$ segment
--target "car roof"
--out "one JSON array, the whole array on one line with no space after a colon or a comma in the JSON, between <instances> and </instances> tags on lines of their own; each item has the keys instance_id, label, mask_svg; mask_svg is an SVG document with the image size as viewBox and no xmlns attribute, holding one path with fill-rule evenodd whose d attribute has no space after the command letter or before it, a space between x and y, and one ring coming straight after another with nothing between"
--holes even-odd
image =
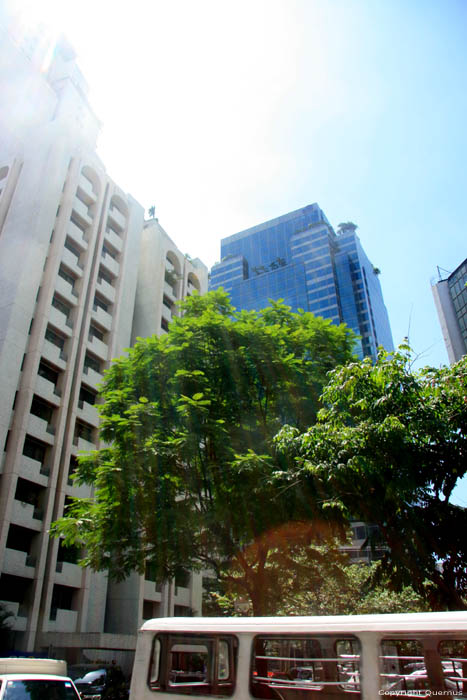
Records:
<instances>
[{"instance_id":1,"label":"car roof","mask_svg":"<svg viewBox=\"0 0 467 700\"><path fill-rule=\"evenodd\" d=\"M13 673L15 674L8 673L0 674L0 679L5 680L52 680L66 682L72 682L71 678L61 675L42 674L36 673Z\"/></svg>"}]
</instances>

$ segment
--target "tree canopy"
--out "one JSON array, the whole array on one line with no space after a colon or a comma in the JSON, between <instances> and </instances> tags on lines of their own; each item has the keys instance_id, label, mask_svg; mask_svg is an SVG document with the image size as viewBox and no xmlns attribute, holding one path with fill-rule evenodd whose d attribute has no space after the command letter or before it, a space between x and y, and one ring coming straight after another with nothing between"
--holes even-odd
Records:
<instances>
[{"instance_id":1,"label":"tree canopy","mask_svg":"<svg viewBox=\"0 0 467 700\"><path fill-rule=\"evenodd\" d=\"M295 546L305 548L322 544L324 539L343 535L342 522L323 507L312 482L278 489L273 477L276 471L285 472L287 459L274 448L273 437L285 423L302 432L315 421L328 372L351 359L355 336L348 329L302 311L295 313L278 301L261 311L235 311L222 289L203 296L193 295L181 305L181 316L174 319L166 336L140 339L127 355L114 361L103 382L100 433L105 446L80 458L75 482L95 485L93 498L74 501L63 518L53 526L53 534L64 537L66 543L87 548L83 563L97 570L108 570L111 576L121 579L134 570L142 572L148 562L161 580L175 576L183 568L209 568L244 589L258 614L269 610L274 587L268 567Z\"/></svg>"},{"instance_id":2,"label":"tree canopy","mask_svg":"<svg viewBox=\"0 0 467 700\"><path fill-rule=\"evenodd\" d=\"M467 471L467 358L449 368L426 368L417 372L412 371L410 347L403 345L393 354L381 351L375 365L369 359L350 363L333 371L322 395L323 407L315 424L305 431L295 426L283 428L275 440L289 466L275 477L284 487L293 480L321 492L329 508L341 510L349 519L356 517L377 524L386 547L381 569L395 589L410 585L435 609L461 609L466 607L467 581L467 511L450 501L454 487Z\"/></svg>"}]
</instances>

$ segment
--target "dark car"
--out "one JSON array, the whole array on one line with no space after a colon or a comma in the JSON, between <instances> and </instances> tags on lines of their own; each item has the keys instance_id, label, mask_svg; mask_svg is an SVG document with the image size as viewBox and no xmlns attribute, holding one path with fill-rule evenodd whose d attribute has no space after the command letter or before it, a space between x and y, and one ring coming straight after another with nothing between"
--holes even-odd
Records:
<instances>
[{"instance_id":1,"label":"dark car","mask_svg":"<svg viewBox=\"0 0 467 700\"><path fill-rule=\"evenodd\" d=\"M110 666L80 666L70 667L69 671L82 700L128 700L129 694L129 684L125 678L124 674L118 666L112 665Z\"/></svg>"}]
</instances>

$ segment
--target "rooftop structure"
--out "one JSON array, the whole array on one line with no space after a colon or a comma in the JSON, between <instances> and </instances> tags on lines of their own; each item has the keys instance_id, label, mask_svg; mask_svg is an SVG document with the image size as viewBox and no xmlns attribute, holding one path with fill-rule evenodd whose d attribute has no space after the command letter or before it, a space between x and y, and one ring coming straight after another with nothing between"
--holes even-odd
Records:
<instances>
[{"instance_id":1,"label":"rooftop structure","mask_svg":"<svg viewBox=\"0 0 467 700\"><path fill-rule=\"evenodd\" d=\"M281 299L295 311L300 308L337 323L345 323L360 337L357 348L358 355L376 357L378 345L393 350L392 337L379 279L380 271L368 260L355 231L357 227L350 223L340 225L337 234L318 205L312 204L223 239L221 243L221 262L212 267L210 289L222 287L230 294L233 305L239 309L260 309L266 307L271 299Z\"/></svg>"}]
</instances>

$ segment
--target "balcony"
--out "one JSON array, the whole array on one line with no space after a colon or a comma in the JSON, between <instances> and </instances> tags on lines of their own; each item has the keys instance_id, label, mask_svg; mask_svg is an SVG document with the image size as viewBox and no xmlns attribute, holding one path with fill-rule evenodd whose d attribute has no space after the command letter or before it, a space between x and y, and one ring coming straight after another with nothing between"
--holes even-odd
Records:
<instances>
[{"instance_id":1,"label":"balcony","mask_svg":"<svg viewBox=\"0 0 467 700\"><path fill-rule=\"evenodd\" d=\"M86 422L94 426L94 427L98 427L100 419L98 411L96 406L80 400L78 402L78 417L82 419Z\"/></svg>"},{"instance_id":2,"label":"balcony","mask_svg":"<svg viewBox=\"0 0 467 700\"><path fill-rule=\"evenodd\" d=\"M54 440L55 428L45 420L30 413L27 425L27 432L34 437L46 442L50 445L54 445Z\"/></svg>"},{"instance_id":3,"label":"balcony","mask_svg":"<svg viewBox=\"0 0 467 700\"><path fill-rule=\"evenodd\" d=\"M58 275L56 279L55 285L55 289L69 304L74 306L77 302L78 294L73 288L73 286L59 275Z\"/></svg>"},{"instance_id":4,"label":"balcony","mask_svg":"<svg viewBox=\"0 0 467 700\"><path fill-rule=\"evenodd\" d=\"M79 565L61 561L57 561L56 566L55 582L64 585L72 586L76 588L81 588L83 570Z\"/></svg>"},{"instance_id":5,"label":"balcony","mask_svg":"<svg viewBox=\"0 0 467 700\"><path fill-rule=\"evenodd\" d=\"M100 340L95 336L89 334L88 339L88 348L100 359L106 362L108 358L109 352L109 346L104 342ZM100 377L99 382L102 381L103 376L95 372ZM95 371L90 368L89 369L90 372Z\"/></svg>"},{"instance_id":6,"label":"balcony","mask_svg":"<svg viewBox=\"0 0 467 700\"><path fill-rule=\"evenodd\" d=\"M91 487L87 484L78 485L74 485L68 484L66 488L66 494L72 497L77 498L89 498L91 495ZM61 582L58 580L57 578L57 582Z\"/></svg>"},{"instance_id":7,"label":"balcony","mask_svg":"<svg viewBox=\"0 0 467 700\"><path fill-rule=\"evenodd\" d=\"M59 310L52 306L50 310L49 319L51 324L60 331L67 336L71 336L72 332L73 325L71 319Z\"/></svg>"},{"instance_id":8,"label":"balcony","mask_svg":"<svg viewBox=\"0 0 467 700\"><path fill-rule=\"evenodd\" d=\"M92 188L92 184L85 176L81 175L80 177L78 186L84 195L83 199L85 199L91 202L91 199L94 203L96 200L96 196Z\"/></svg>"},{"instance_id":9,"label":"balcony","mask_svg":"<svg viewBox=\"0 0 467 700\"><path fill-rule=\"evenodd\" d=\"M10 574L16 576L20 576L24 578L34 578L36 560L25 552L14 549L5 548L4 560L2 573Z\"/></svg>"},{"instance_id":10,"label":"balcony","mask_svg":"<svg viewBox=\"0 0 467 700\"><path fill-rule=\"evenodd\" d=\"M115 302L116 296L116 291L115 287L110 284L101 277L98 277L97 282L97 288L99 292L105 299L107 301L111 304Z\"/></svg>"},{"instance_id":11,"label":"balcony","mask_svg":"<svg viewBox=\"0 0 467 700\"><path fill-rule=\"evenodd\" d=\"M96 443L91 442L86 439L81 437L75 436L73 439L73 444L77 449L78 452L87 452L91 451L96 450Z\"/></svg>"},{"instance_id":12,"label":"balcony","mask_svg":"<svg viewBox=\"0 0 467 700\"><path fill-rule=\"evenodd\" d=\"M46 400L56 406L60 405L61 392L52 381L50 381L44 377L38 375L36 378L35 389L35 393L39 395Z\"/></svg>"},{"instance_id":13,"label":"balcony","mask_svg":"<svg viewBox=\"0 0 467 700\"><path fill-rule=\"evenodd\" d=\"M82 223L86 226L92 226L92 216L88 206L77 197L75 196L73 203L73 210L78 216Z\"/></svg>"},{"instance_id":14,"label":"balcony","mask_svg":"<svg viewBox=\"0 0 467 700\"><path fill-rule=\"evenodd\" d=\"M76 632L78 616L78 611L72 610L65 610L60 608L53 611L51 611L51 618L48 623L49 631L73 633L72 632Z\"/></svg>"},{"instance_id":15,"label":"balcony","mask_svg":"<svg viewBox=\"0 0 467 700\"><path fill-rule=\"evenodd\" d=\"M178 586L176 586L174 590L174 600L177 605L181 605L190 606L191 601L190 596L190 589Z\"/></svg>"},{"instance_id":16,"label":"balcony","mask_svg":"<svg viewBox=\"0 0 467 700\"><path fill-rule=\"evenodd\" d=\"M66 369L67 354L58 346L48 340L45 339L43 344L42 351L42 357L49 361L57 367L61 369Z\"/></svg>"},{"instance_id":17,"label":"balcony","mask_svg":"<svg viewBox=\"0 0 467 700\"><path fill-rule=\"evenodd\" d=\"M167 321L169 323L171 322L173 317L172 315L172 311L164 304L162 304L162 315Z\"/></svg>"},{"instance_id":18,"label":"balcony","mask_svg":"<svg viewBox=\"0 0 467 700\"><path fill-rule=\"evenodd\" d=\"M43 526L42 519L42 511L33 505L25 502L14 499L13 502L11 514L11 520L13 524L28 528L37 531L41 531Z\"/></svg>"},{"instance_id":19,"label":"balcony","mask_svg":"<svg viewBox=\"0 0 467 700\"><path fill-rule=\"evenodd\" d=\"M50 468L40 462L24 455L21 455L20 461L19 474L23 477L44 487L48 485L48 477L50 472Z\"/></svg>"},{"instance_id":20,"label":"balcony","mask_svg":"<svg viewBox=\"0 0 467 700\"><path fill-rule=\"evenodd\" d=\"M173 300L177 299L176 298L176 294L173 287L169 285L166 281L164 281L164 285L163 290L164 288L164 293Z\"/></svg>"},{"instance_id":21,"label":"balcony","mask_svg":"<svg viewBox=\"0 0 467 700\"><path fill-rule=\"evenodd\" d=\"M144 599L150 600L154 602L161 602L161 593L156 590L157 583L153 581L145 580L144 583Z\"/></svg>"},{"instance_id":22,"label":"balcony","mask_svg":"<svg viewBox=\"0 0 467 700\"><path fill-rule=\"evenodd\" d=\"M98 324L107 331L110 331L112 327L112 315L106 311L96 304L95 304L92 311L91 316Z\"/></svg>"},{"instance_id":23,"label":"balcony","mask_svg":"<svg viewBox=\"0 0 467 700\"><path fill-rule=\"evenodd\" d=\"M79 260L71 251L64 247L62 251L61 257L61 261L72 271L75 276L81 277L84 266Z\"/></svg>"},{"instance_id":24,"label":"balcony","mask_svg":"<svg viewBox=\"0 0 467 700\"><path fill-rule=\"evenodd\" d=\"M110 221L115 223L120 230L124 231L126 226L126 217L115 207L109 209L109 213L108 215Z\"/></svg>"},{"instance_id":25,"label":"balcony","mask_svg":"<svg viewBox=\"0 0 467 700\"><path fill-rule=\"evenodd\" d=\"M85 366L83 369L83 378L85 379L85 383L96 390L103 380L103 375L91 368ZM93 344L89 346L94 350L94 346Z\"/></svg>"},{"instance_id":26,"label":"balcony","mask_svg":"<svg viewBox=\"0 0 467 700\"><path fill-rule=\"evenodd\" d=\"M102 266L114 277L118 277L120 270L120 266L118 262L107 253L103 251L101 261Z\"/></svg>"},{"instance_id":27,"label":"balcony","mask_svg":"<svg viewBox=\"0 0 467 700\"><path fill-rule=\"evenodd\" d=\"M117 252L121 252L123 248L123 241L121 237L117 233L111 229L107 228L105 232L105 238L109 243Z\"/></svg>"},{"instance_id":28,"label":"balcony","mask_svg":"<svg viewBox=\"0 0 467 700\"><path fill-rule=\"evenodd\" d=\"M11 618L9 618L9 623L13 631L24 632L27 627L27 618L23 613L22 606L19 602L7 601L0 601L6 610L10 611L14 616L14 620Z\"/></svg>"},{"instance_id":29,"label":"balcony","mask_svg":"<svg viewBox=\"0 0 467 700\"><path fill-rule=\"evenodd\" d=\"M87 249L88 243L84 236L83 232L80 227L77 226L74 222L70 220L69 225L68 223L67 233L71 240L83 251Z\"/></svg>"}]
</instances>

